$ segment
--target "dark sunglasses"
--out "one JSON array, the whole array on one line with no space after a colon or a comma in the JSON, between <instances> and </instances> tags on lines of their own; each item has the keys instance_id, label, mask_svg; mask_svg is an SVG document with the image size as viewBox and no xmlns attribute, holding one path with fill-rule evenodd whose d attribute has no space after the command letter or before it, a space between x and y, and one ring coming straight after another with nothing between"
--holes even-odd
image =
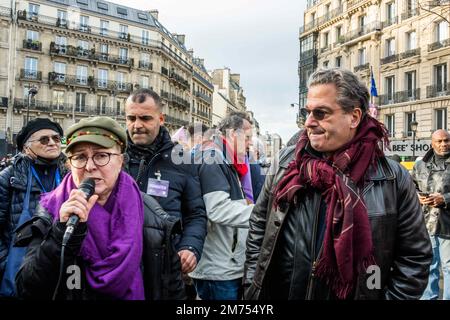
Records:
<instances>
[{"instance_id":1,"label":"dark sunglasses","mask_svg":"<svg viewBox=\"0 0 450 320\"><path fill-rule=\"evenodd\" d=\"M48 144L50 141L51 138L55 143L60 143L61 141L61 137L58 135L54 135L52 136L43 136L38 139L28 141L31 142L39 141L42 145L48 145Z\"/></svg>"},{"instance_id":2,"label":"dark sunglasses","mask_svg":"<svg viewBox=\"0 0 450 320\"><path fill-rule=\"evenodd\" d=\"M306 109L307 108L302 108L300 111L302 116L306 119L306 117L307 119L312 112L312 114L313 118L318 121L320 121L324 119L327 114L329 114L329 113L323 110L319 109L315 109L311 111Z\"/></svg>"}]
</instances>

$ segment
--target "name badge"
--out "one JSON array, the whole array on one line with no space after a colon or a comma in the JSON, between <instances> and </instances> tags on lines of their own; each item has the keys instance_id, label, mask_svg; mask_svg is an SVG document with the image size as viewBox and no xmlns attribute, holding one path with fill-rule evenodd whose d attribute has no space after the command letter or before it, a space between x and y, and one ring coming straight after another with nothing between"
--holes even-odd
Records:
<instances>
[{"instance_id":1,"label":"name badge","mask_svg":"<svg viewBox=\"0 0 450 320\"><path fill-rule=\"evenodd\" d=\"M169 181L157 179L149 178L148 181L147 194L154 196L162 197L166 197L168 196L169 186Z\"/></svg>"}]
</instances>

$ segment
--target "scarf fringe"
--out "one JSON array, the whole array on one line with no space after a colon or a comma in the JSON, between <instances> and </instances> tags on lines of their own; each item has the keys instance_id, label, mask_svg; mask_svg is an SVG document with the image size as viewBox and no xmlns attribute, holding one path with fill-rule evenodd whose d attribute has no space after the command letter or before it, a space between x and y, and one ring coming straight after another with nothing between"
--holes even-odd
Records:
<instances>
[{"instance_id":1,"label":"scarf fringe","mask_svg":"<svg viewBox=\"0 0 450 320\"><path fill-rule=\"evenodd\" d=\"M342 300L346 299L353 290L354 283L358 283L355 279L357 279L359 275L363 273L367 270L369 266L373 265L377 265L375 259L374 255L372 253L366 257L360 262L356 268L356 272L353 276L354 279L346 281L342 279L336 267L332 267L330 263L326 263L324 258L320 259L317 265L316 272L317 277L324 281L331 289L335 294L337 298Z\"/></svg>"}]
</instances>

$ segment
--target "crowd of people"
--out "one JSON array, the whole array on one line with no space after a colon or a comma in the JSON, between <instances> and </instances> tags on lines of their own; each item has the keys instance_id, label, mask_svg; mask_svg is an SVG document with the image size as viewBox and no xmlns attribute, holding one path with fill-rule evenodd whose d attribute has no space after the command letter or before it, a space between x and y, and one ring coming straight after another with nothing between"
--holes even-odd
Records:
<instances>
[{"instance_id":1,"label":"crowd of people","mask_svg":"<svg viewBox=\"0 0 450 320\"><path fill-rule=\"evenodd\" d=\"M139 89L130 95L125 104L126 130L109 117L93 117L81 120L64 132L56 122L39 118L30 121L17 136L18 153L10 165L0 172L0 297L12 299L102 300L107 299L136 300L199 299L205 300L306 299L334 300L339 299L436 299L439 295L439 268L442 264L444 279L444 299L449 299L449 254L450 150L450 134L442 129L432 134L432 148L424 158L416 163L412 175L400 164L384 156L382 145L388 143L386 127L368 114L369 93L365 85L351 71L336 68L315 71L308 82L305 129L295 135L267 172L263 149L253 140L251 119L244 112L231 112L213 129L199 123L187 128L189 138L181 143L174 142L165 126L161 98L150 89ZM94 182L93 196L87 195L83 187L87 180ZM61 152L61 139L65 136L67 143L65 151ZM73 220L79 221L73 228L66 225Z\"/></svg>"}]
</instances>

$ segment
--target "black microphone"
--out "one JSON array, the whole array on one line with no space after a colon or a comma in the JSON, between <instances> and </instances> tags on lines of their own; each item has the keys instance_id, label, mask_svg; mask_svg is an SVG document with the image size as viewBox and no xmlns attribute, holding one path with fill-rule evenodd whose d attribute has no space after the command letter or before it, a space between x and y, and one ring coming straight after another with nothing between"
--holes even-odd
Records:
<instances>
[{"instance_id":1,"label":"black microphone","mask_svg":"<svg viewBox=\"0 0 450 320\"><path fill-rule=\"evenodd\" d=\"M74 214L72 215L71 215L66 224L66 229L63 237L62 244L64 247L67 244L73 233L79 222L79 216L78 216ZM86 200L90 200L88 199L94 194L95 188L95 180L91 178L86 178L88 179L83 180L78 189L82 191L84 193Z\"/></svg>"}]
</instances>

